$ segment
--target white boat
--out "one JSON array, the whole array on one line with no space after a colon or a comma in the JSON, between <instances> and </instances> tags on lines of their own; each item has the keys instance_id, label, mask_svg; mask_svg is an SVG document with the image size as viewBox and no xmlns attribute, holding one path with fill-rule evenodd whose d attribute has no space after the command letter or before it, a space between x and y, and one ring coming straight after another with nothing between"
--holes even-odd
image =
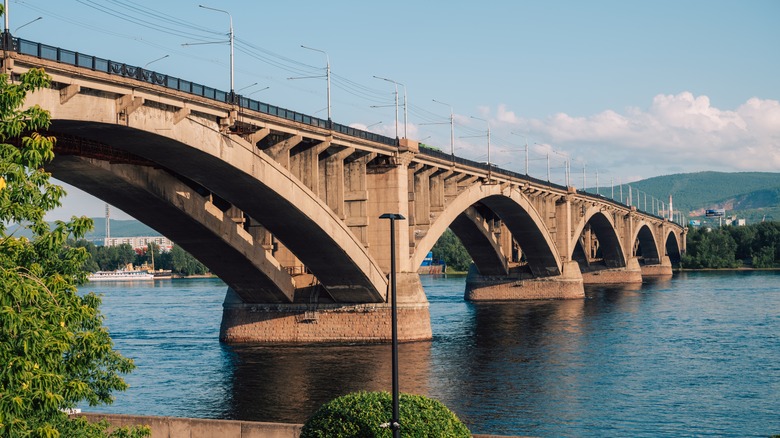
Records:
<instances>
[{"instance_id":1,"label":"white boat","mask_svg":"<svg viewBox=\"0 0 780 438\"><path fill-rule=\"evenodd\" d=\"M98 271L88 276L89 281L123 281L154 280L154 275L145 270L118 270L114 271Z\"/></svg>"}]
</instances>

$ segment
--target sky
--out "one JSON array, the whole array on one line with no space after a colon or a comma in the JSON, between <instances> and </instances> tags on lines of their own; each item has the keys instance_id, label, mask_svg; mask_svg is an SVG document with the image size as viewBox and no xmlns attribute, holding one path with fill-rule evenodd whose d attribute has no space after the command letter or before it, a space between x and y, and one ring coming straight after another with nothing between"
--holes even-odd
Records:
<instances>
[{"instance_id":1,"label":"sky","mask_svg":"<svg viewBox=\"0 0 780 438\"><path fill-rule=\"evenodd\" d=\"M545 179L550 160L550 180L564 184L567 161L573 186L595 186L597 174L601 187L662 175L703 171L780 171L780 2L772 0L542 1L478 1L401 0L390 2L357 1L123 0L9 0L9 26L14 36L146 68L224 90L230 90L230 51L227 35L232 21L234 36L234 89L246 97L327 119L326 62L331 68L331 109L333 121L390 136L405 136L469 159L487 161L489 126L491 163L524 174L527 144L530 175ZM68 219L71 215L104 216L105 204L68 185L63 207L50 213L49 219ZM450 111L454 118L455 144L450 141ZM398 84L399 109L396 129L395 88ZM112 209L112 218L130 218L124 213Z\"/></svg>"}]
</instances>

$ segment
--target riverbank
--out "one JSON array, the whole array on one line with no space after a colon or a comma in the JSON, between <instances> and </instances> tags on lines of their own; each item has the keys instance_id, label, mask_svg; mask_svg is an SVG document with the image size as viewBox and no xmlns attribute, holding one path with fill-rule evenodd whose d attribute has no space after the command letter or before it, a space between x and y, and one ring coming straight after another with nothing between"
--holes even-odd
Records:
<instances>
[{"instance_id":1,"label":"riverbank","mask_svg":"<svg viewBox=\"0 0 780 438\"><path fill-rule=\"evenodd\" d=\"M93 422L105 420L115 427L147 425L151 428L151 438L186 438L209 437L232 438L299 438L303 424L294 424L229 420L221 420L175 417L146 416L117 414L91 413L79 413L73 415L84 417ZM477 434L472 436L476 438L521 438L517 437Z\"/></svg>"},{"instance_id":2,"label":"riverbank","mask_svg":"<svg viewBox=\"0 0 780 438\"><path fill-rule=\"evenodd\" d=\"M738 267L734 268L699 268L695 269L691 268L679 268L674 270L674 272L718 272L741 271L780 271L780 267L766 268L739 267Z\"/></svg>"}]
</instances>

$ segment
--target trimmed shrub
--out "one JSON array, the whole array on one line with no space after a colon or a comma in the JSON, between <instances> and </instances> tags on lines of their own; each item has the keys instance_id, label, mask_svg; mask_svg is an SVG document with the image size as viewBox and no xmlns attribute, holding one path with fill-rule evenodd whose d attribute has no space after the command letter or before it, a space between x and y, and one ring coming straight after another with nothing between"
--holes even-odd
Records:
<instances>
[{"instance_id":1,"label":"trimmed shrub","mask_svg":"<svg viewBox=\"0 0 780 438\"><path fill-rule=\"evenodd\" d=\"M392 430L380 426L390 421L392 414L392 395L387 392L356 392L335 399L323 405L305 422L300 438L353 438L392 437ZM467 427L458 419L456 415L439 401L422 396L402 393L399 400L401 435L405 437L459 437L470 438L471 434Z\"/></svg>"}]
</instances>

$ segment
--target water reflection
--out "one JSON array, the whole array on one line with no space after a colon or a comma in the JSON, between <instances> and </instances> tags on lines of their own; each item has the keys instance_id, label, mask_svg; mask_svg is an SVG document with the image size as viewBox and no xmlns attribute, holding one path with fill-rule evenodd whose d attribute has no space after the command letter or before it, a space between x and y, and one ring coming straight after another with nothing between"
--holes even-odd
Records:
<instances>
[{"instance_id":1,"label":"water reflection","mask_svg":"<svg viewBox=\"0 0 780 438\"><path fill-rule=\"evenodd\" d=\"M391 387L391 351L389 345L364 345L338 346L305 345L292 347L248 346L236 346L231 348L236 357L232 382L232 419L301 423L322 404L338 396L357 391L389 391ZM399 384L402 392L428 394L431 363L431 342L426 342L403 343L399 347Z\"/></svg>"},{"instance_id":2,"label":"water reflection","mask_svg":"<svg viewBox=\"0 0 780 438\"><path fill-rule=\"evenodd\" d=\"M705 436L763 436L780 429L779 369L776 358L780 355L780 272L685 273L639 285L612 287L587 286L584 300L468 304L463 299L464 279L426 278L422 280L430 305L434 341L400 345L400 391L425 394L441 400L461 417L474 433L544 436ZM346 393L361 390L390 390L390 345L268 347L264 346L222 346L217 340L225 286L220 282L182 282L165 287L94 287L105 294L103 313L119 350L136 360L137 370L128 376L129 392L117 394L116 404L96 410L130 414L302 422L325 401Z\"/></svg>"}]
</instances>

